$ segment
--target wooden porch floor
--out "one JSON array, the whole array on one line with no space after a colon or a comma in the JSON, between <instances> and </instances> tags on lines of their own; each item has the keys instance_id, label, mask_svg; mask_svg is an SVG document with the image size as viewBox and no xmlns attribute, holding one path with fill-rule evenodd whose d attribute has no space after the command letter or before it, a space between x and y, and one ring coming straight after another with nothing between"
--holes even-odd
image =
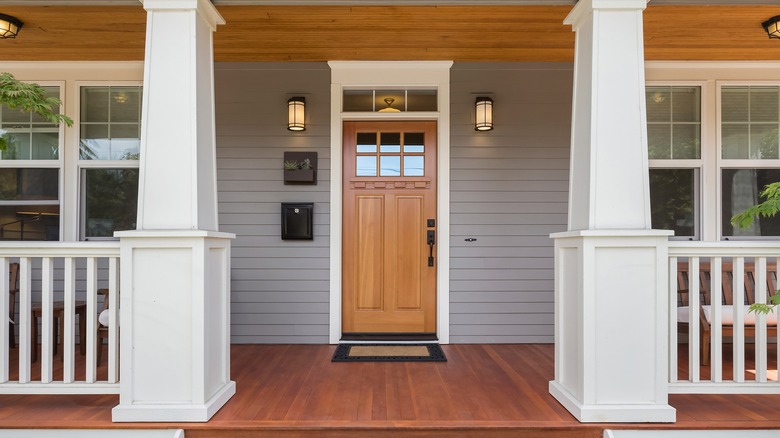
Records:
<instances>
[{"instance_id":1,"label":"wooden porch floor","mask_svg":"<svg viewBox=\"0 0 780 438\"><path fill-rule=\"evenodd\" d=\"M553 378L553 345L448 345L443 347L448 358L447 363L332 363L330 359L335 347L327 345L232 345L232 376L237 384L237 393L208 423L168 424L111 423L111 410L118 402L118 396L0 395L0 428L184 428L186 438L223 437L343 437L356 436L378 438L393 436L432 437L601 437L604 428L701 429L780 429L780 395L671 395L669 403L677 409L677 424L580 424L547 393L548 382Z\"/></svg>"}]
</instances>

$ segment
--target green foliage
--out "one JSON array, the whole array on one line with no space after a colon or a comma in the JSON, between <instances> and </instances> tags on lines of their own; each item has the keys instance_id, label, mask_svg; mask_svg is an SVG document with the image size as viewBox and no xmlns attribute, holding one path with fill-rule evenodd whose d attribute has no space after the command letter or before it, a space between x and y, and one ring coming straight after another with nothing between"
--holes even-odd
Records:
<instances>
[{"instance_id":1,"label":"green foliage","mask_svg":"<svg viewBox=\"0 0 780 438\"><path fill-rule=\"evenodd\" d=\"M293 160L287 160L289 161L284 161L283 166L284 170L297 170L300 168L300 164L297 161Z\"/></svg>"},{"instance_id":2,"label":"green foliage","mask_svg":"<svg viewBox=\"0 0 780 438\"><path fill-rule=\"evenodd\" d=\"M59 99L52 97L48 97L44 88L37 84L31 83L26 83L18 80L12 74L5 72L0 72L0 105L5 105L12 109L17 109L26 112L31 112L45 118L55 124L65 123L68 126L72 126L73 122L70 118L58 112L59 107L61 103ZM0 137L0 150L4 150L8 145L8 140L6 134Z\"/></svg>"},{"instance_id":3,"label":"green foliage","mask_svg":"<svg viewBox=\"0 0 780 438\"><path fill-rule=\"evenodd\" d=\"M732 225L741 228L747 228L759 217L771 217L780 212L780 181L766 185L760 196L766 200L756 205L750 207L744 211L735 215L731 219ZM759 314L768 314L778 305L780 305L780 290L774 295L769 298L769 303L765 304L761 303L750 304L749 311Z\"/></svg>"}]
</instances>

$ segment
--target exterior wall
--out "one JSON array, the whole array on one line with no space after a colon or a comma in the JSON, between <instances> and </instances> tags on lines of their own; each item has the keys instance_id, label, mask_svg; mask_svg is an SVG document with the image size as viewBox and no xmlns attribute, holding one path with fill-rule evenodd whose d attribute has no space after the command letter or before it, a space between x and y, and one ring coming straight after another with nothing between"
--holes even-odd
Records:
<instances>
[{"instance_id":1,"label":"exterior wall","mask_svg":"<svg viewBox=\"0 0 780 438\"><path fill-rule=\"evenodd\" d=\"M571 64L456 63L451 70L452 149L451 208L451 343L553 342L553 243L548 234L566 230L572 71ZM216 86L217 156L220 230L237 234L232 246L232 305L231 338L234 343L328 343L329 125L328 111L330 75L326 63L217 63L215 68ZM315 202L315 241L282 241L280 237L280 202ZM320 157L317 186L284 186L281 170L283 151L317 151ZM473 131L474 98L481 93L493 93L496 128L487 134ZM300 134L286 131L286 100L293 95L306 96L307 130ZM475 243L463 241L473 236Z\"/></svg>"},{"instance_id":2,"label":"exterior wall","mask_svg":"<svg viewBox=\"0 0 780 438\"><path fill-rule=\"evenodd\" d=\"M573 65L556 63L538 64L522 63L514 64L456 63L452 68L451 189L451 343L529 343L554 341L553 294L553 243L548 234L566 230ZM495 128L489 132L476 132L473 127L475 97L483 93L493 93ZM477 238L475 242L465 242L465 238Z\"/></svg>"},{"instance_id":3,"label":"exterior wall","mask_svg":"<svg viewBox=\"0 0 780 438\"><path fill-rule=\"evenodd\" d=\"M231 343L328 343L329 237L329 145L330 123L329 115L330 83L329 67L324 63L217 63L215 67L217 140L217 170L220 231L235 233L237 237L232 243ZM282 241L280 235L280 202L314 202L314 241ZM282 179L283 151L318 151L318 185L284 185ZM305 132L294 133L287 130L287 99L292 96L306 96L307 127Z\"/></svg>"}]
</instances>

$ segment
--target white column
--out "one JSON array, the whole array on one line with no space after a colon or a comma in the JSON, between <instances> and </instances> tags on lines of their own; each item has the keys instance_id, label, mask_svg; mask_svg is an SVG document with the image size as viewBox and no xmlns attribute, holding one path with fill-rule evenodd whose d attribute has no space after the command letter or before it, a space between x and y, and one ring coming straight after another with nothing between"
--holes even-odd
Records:
<instances>
[{"instance_id":1,"label":"white column","mask_svg":"<svg viewBox=\"0 0 780 438\"><path fill-rule=\"evenodd\" d=\"M668 403L667 281L668 231L651 230L647 152L642 16L647 0L580 0L565 21L576 33L569 215L568 231L551 235L555 240L555 313L556 329L555 380L550 383L550 391L575 417L584 422L675 422L675 411Z\"/></svg>"},{"instance_id":2,"label":"white column","mask_svg":"<svg viewBox=\"0 0 780 438\"><path fill-rule=\"evenodd\" d=\"M230 242L234 235L218 231L217 208L212 34L223 20L209 0L142 0L147 13L147 28L140 161L138 230L115 233L121 240L120 351L120 403L113 411L113 421L158 422L206 421L235 394L235 383L230 380L229 340Z\"/></svg>"}]
</instances>

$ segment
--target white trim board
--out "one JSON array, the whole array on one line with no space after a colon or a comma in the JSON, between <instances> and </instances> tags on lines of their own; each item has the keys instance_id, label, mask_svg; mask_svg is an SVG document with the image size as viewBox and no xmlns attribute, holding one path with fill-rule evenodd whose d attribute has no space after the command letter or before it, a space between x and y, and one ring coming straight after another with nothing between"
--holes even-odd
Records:
<instances>
[{"instance_id":1,"label":"white trim board","mask_svg":"<svg viewBox=\"0 0 780 438\"><path fill-rule=\"evenodd\" d=\"M449 258L450 236L450 70L452 61L330 61L329 65L331 69L331 158L330 195L330 290L329 343L336 344L341 338L342 210L343 206L342 193L342 126L344 121L361 119L386 120L378 113L342 113L342 103L343 89L349 87L429 87L438 89L438 112L414 113L390 113L387 120L412 120L416 119L437 120L438 191L437 196L437 335L440 343L449 344L449 303L450 265Z\"/></svg>"}]
</instances>

